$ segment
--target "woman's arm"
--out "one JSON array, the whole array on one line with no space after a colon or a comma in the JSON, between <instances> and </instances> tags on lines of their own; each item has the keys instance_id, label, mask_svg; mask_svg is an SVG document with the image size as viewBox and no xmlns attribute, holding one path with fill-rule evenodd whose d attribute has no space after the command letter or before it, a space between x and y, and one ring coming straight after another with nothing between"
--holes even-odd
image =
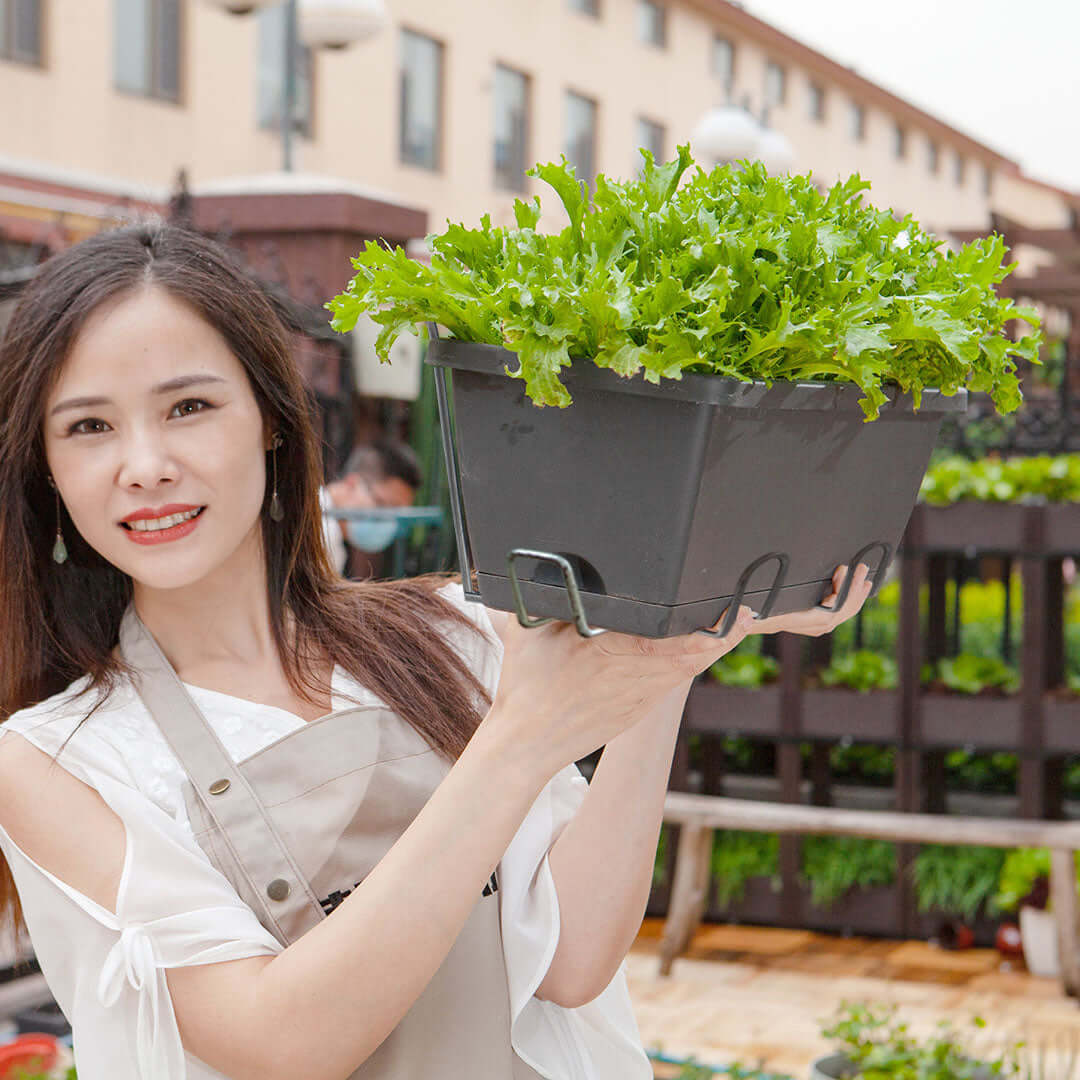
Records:
<instances>
[{"instance_id":1,"label":"woman's arm","mask_svg":"<svg viewBox=\"0 0 1080 1080\"><path fill-rule=\"evenodd\" d=\"M560 940L548 971L536 995L568 1007L580 1006L598 996L611 981L639 931L648 899L671 764L691 678L642 716L642 720L606 745L582 805L551 848L549 862L559 900ZM815 609L758 621L755 633L789 632L816 637L833 630L860 610L870 591L866 565L859 565L843 609L833 612ZM847 567L841 567L834 573L832 590L821 603L833 605ZM502 636L512 615L489 611L497 632Z\"/></svg>"},{"instance_id":2,"label":"woman's arm","mask_svg":"<svg viewBox=\"0 0 1080 1080\"><path fill-rule=\"evenodd\" d=\"M606 744L583 803L551 848L549 862L559 901L560 937L553 960L535 995L567 1007L578 1007L597 997L611 981L639 931L648 900L669 775L683 709L691 682L685 683L631 729Z\"/></svg>"}]
</instances>

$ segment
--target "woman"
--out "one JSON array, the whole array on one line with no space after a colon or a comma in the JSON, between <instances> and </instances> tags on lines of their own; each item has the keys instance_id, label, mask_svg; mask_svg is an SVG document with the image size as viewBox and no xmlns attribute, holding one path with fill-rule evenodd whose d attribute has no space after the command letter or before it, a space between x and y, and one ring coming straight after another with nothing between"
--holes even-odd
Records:
<instances>
[{"instance_id":1,"label":"woman","mask_svg":"<svg viewBox=\"0 0 1080 1080\"><path fill-rule=\"evenodd\" d=\"M25 920L48 983L71 1022L80 1080L346 1078L650 1077L620 967L643 913L678 720L692 678L736 644L750 627L748 610L726 641L697 636L652 643L612 633L588 642L564 625L525 632L503 614L464 603L460 584L441 578L380 584L343 582L330 571L320 527L318 453L305 395L287 355L285 335L260 289L212 242L165 226L133 226L95 237L45 263L23 296L0 350L0 718L0 848L8 865L0 903ZM757 629L823 633L857 610L866 594L863 568L844 610L761 621ZM573 763L606 743L606 751L588 789Z\"/></svg>"}]
</instances>

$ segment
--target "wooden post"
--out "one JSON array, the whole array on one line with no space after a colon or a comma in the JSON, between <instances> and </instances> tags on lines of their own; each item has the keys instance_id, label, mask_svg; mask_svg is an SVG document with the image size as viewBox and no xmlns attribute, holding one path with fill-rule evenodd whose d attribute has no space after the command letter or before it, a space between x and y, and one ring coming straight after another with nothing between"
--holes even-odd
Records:
<instances>
[{"instance_id":1,"label":"wooden post","mask_svg":"<svg viewBox=\"0 0 1080 1080\"><path fill-rule=\"evenodd\" d=\"M1071 996L1080 998L1080 952L1078 946L1079 919L1076 872L1073 852L1065 849L1051 849L1051 899L1056 919L1062 975L1065 990Z\"/></svg>"},{"instance_id":2,"label":"wooden post","mask_svg":"<svg viewBox=\"0 0 1080 1080\"><path fill-rule=\"evenodd\" d=\"M713 829L698 822L692 822L681 825L673 884L660 949L660 976L670 975L673 959L687 947L704 913L710 879L710 866L713 837Z\"/></svg>"},{"instance_id":3,"label":"wooden post","mask_svg":"<svg viewBox=\"0 0 1080 1080\"><path fill-rule=\"evenodd\" d=\"M1042 697L1047 684L1047 618L1048 614L1047 561L1043 558L1045 518L1043 506L1032 505L1025 507L1024 533L1025 549L1021 559L1023 584L1023 638L1021 654L1021 725L1019 783L1019 813L1022 818L1040 818L1044 816L1042 706Z\"/></svg>"},{"instance_id":4,"label":"wooden post","mask_svg":"<svg viewBox=\"0 0 1080 1080\"><path fill-rule=\"evenodd\" d=\"M777 635L781 667L781 739L777 748L778 770L782 800L787 803L801 803L802 760L797 740L802 728L801 715L803 639L797 635L784 633ZM779 868L782 883L781 906L784 921L789 925L797 925L801 917L800 854L801 843L798 837L785 836L780 839Z\"/></svg>"},{"instance_id":5,"label":"wooden post","mask_svg":"<svg viewBox=\"0 0 1080 1080\"><path fill-rule=\"evenodd\" d=\"M919 605L919 591L929 563L923 551L923 507L916 505L907 528L901 548L899 621L897 643L899 689L896 722L896 769L894 783L894 806L897 811L915 811L920 808L922 783L920 750L921 730L920 713L922 646ZM903 868L917 855L917 847L898 843L896 889L901 917L900 931L909 937L914 934L918 915L913 886ZM938 627L937 647L944 653L945 618L944 563L939 559L934 569L939 578L937 623L931 618L931 629Z\"/></svg>"}]
</instances>

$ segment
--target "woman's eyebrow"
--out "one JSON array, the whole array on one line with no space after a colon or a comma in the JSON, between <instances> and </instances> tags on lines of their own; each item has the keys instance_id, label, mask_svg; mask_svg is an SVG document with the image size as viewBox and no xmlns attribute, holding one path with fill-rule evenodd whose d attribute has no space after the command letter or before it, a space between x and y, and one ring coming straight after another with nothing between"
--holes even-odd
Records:
<instances>
[{"instance_id":1,"label":"woman's eyebrow","mask_svg":"<svg viewBox=\"0 0 1080 1080\"><path fill-rule=\"evenodd\" d=\"M207 374L193 374L179 376L152 387L151 392L155 394L166 394L197 385L226 382L226 380L218 376ZM98 396L86 396L64 400L52 408L50 417L62 412L80 408L95 407L112 404L109 398Z\"/></svg>"}]
</instances>

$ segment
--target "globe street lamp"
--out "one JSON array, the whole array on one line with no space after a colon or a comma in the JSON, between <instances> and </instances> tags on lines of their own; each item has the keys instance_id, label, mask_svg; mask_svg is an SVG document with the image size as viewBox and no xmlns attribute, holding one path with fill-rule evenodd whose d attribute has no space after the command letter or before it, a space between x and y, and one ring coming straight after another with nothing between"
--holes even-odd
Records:
<instances>
[{"instance_id":1,"label":"globe street lamp","mask_svg":"<svg viewBox=\"0 0 1080 1080\"><path fill-rule=\"evenodd\" d=\"M709 110L701 119L691 135L691 142L695 150L719 163L729 163L745 159L762 161L769 173L785 173L794 165L795 156L790 141L780 132L767 126L767 109L760 123L752 114L746 104L736 105L730 101L730 87L728 103Z\"/></svg>"},{"instance_id":2,"label":"globe street lamp","mask_svg":"<svg viewBox=\"0 0 1080 1080\"><path fill-rule=\"evenodd\" d=\"M296 54L300 43L312 48L340 49L373 36L385 25L387 18L384 0L204 0L208 4L232 14L244 15L283 3L285 19L284 72L282 136L283 171L293 171L293 133L297 86Z\"/></svg>"}]
</instances>

